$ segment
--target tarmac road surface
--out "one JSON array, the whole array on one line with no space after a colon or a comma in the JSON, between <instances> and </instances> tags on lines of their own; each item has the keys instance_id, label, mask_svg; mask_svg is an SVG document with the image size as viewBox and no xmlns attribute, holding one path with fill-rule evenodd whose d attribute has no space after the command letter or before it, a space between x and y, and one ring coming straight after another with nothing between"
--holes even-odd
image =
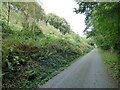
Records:
<instances>
[{"instance_id":1,"label":"tarmac road surface","mask_svg":"<svg viewBox=\"0 0 120 90\"><path fill-rule=\"evenodd\" d=\"M108 74L105 69L105 67L101 59L97 49L92 50L90 53L89 53L81 58L79 60L72 64L66 69L54 77L44 84L45 85L40 86L40 88L117 88L118 85L115 83L114 82L114 81Z\"/></svg>"}]
</instances>

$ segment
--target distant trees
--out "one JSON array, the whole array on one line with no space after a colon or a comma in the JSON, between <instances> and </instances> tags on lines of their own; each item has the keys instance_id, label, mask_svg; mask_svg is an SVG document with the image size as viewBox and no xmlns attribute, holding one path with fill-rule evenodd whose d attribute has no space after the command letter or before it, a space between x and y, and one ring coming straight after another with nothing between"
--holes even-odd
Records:
<instances>
[{"instance_id":1,"label":"distant trees","mask_svg":"<svg viewBox=\"0 0 120 90\"><path fill-rule=\"evenodd\" d=\"M70 29L71 29L69 24L65 19L58 16L52 13L49 13L47 16L46 24L48 21L49 24L60 30L60 32L62 32L64 34L69 33Z\"/></svg>"},{"instance_id":2,"label":"distant trees","mask_svg":"<svg viewBox=\"0 0 120 90\"><path fill-rule=\"evenodd\" d=\"M45 13L42 7L36 2L4 2L4 4L8 9L8 13L7 20L8 24L10 20L10 8L12 11L19 12L20 12L21 15L23 15L21 22L22 21L21 23L24 30L29 30L34 31L36 25L35 24L39 21L41 20L47 23L48 23L60 31L61 33L65 35L65 34L70 32L71 28L68 22L63 18L51 13L47 15ZM31 28L32 25L32 30Z\"/></svg>"},{"instance_id":3,"label":"distant trees","mask_svg":"<svg viewBox=\"0 0 120 90\"><path fill-rule=\"evenodd\" d=\"M109 3L101 2L103 3L89 2L79 2L79 0L77 0L78 5L79 3L79 8L74 10L77 13L84 13L86 15L86 19L85 21L88 29L90 27L92 27L92 31L87 31L87 29L85 31L88 37L93 37L94 41L96 41L96 43L99 47L103 47L102 48L107 50L112 48L119 53L120 53L120 39L119 34L120 36L120 29L119 31L120 25L120 3L116 2Z\"/></svg>"},{"instance_id":4,"label":"distant trees","mask_svg":"<svg viewBox=\"0 0 120 90\"><path fill-rule=\"evenodd\" d=\"M44 16L46 16L44 11L42 7L36 2L12 2L12 5L18 9L16 10L22 11L26 17L27 13L28 15L28 16L33 18L37 20L38 22L39 18L41 20L45 20L46 17Z\"/></svg>"},{"instance_id":5,"label":"distant trees","mask_svg":"<svg viewBox=\"0 0 120 90\"><path fill-rule=\"evenodd\" d=\"M8 9L7 21L9 24L10 20L10 11L11 9L16 12L22 12L20 13L24 15L24 20L23 18L22 24L24 28L25 29L29 29L30 25L34 23L33 22L35 23L39 21L40 20L44 20L45 22L46 18L46 15L44 11L40 5L36 2L4 2L4 4Z\"/></svg>"},{"instance_id":6,"label":"distant trees","mask_svg":"<svg viewBox=\"0 0 120 90\"><path fill-rule=\"evenodd\" d=\"M17 8L17 10L21 11L24 15L25 17L24 16L23 27L26 29L28 29L30 25L28 24L32 24L34 22L38 22L40 20L44 20L45 22L46 18L46 15L44 11L40 5L37 4L39 3L33 2L16 2L18 3L13 2L12 5Z\"/></svg>"}]
</instances>

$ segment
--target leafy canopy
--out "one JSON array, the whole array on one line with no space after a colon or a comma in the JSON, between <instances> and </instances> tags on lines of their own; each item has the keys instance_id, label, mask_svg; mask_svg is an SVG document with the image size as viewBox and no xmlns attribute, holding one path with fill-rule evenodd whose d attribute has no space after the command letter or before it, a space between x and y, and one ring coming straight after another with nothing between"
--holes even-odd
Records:
<instances>
[{"instance_id":1,"label":"leafy canopy","mask_svg":"<svg viewBox=\"0 0 120 90\"><path fill-rule=\"evenodd\" d=\"M102 47L104 49L108 49L113 48L115 51L120 52L120 37L119 39L120 32L119 27L120 29L120 3L118 2L102 3L104 2L99 3L95 2L81 2L78 0L77 1L77 2L79 6L79 7L77 10L75 7L75 12L78 13L84 13L86 15L86 19L85 22L87 26L85 30L86 33L88 37L92 37L98 46ZM91 27L92 27L92 30L90 31L87 30Z\"/></svg>"},{"instance_id":2,"label":"leafy canopy","mask_svg":"<svg viewBox=\"0 0 120 90\"><path fill-rule=\"evenodd\" d=\"M69 33L69 32L71 29L69 24L65 19L58 16L52 13L49 13L47 16L47 22L51 25L60 30L60 32L62 32L64 34Z\"/></svg>"}]
</instances>

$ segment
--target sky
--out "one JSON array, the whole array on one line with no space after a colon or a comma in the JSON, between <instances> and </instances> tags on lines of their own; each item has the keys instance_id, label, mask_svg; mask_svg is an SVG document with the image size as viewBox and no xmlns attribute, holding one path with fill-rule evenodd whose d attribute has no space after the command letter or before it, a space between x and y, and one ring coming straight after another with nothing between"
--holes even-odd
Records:
<instances>
[{"instance_id":1,"label":"sky","mask_svg":"<svg viewBox=\"0 0 120 90\"><path fill-rule=\"evenodd\" d=\"M77 8L78 6L75 2L74 0L37 0L38 2L42 2L42 5L46 13L46 14L51 13L53 13L61 17L65 18L70 25L73 31L77 33L81 36L84 36L83 32L85 28L86 27L84 22L85 18L85 15L80 14L76 14L74 11L73 13L74 9L72 8Z\"/></svg>"}]
</instances>

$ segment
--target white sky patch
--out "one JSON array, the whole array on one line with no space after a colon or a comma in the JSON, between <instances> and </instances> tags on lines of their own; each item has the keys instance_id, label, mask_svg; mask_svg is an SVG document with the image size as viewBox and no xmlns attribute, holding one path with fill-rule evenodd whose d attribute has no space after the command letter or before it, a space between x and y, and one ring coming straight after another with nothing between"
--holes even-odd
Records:
<instances>
[{"instance_id":1,"label":"white sky patch","mask_svg":"<svg viewBox=\"0 0 120 90\"><path fill-rule=\"evenodd\" d=\"M51 13L53 13L61 17L64 17L67 21L68 22L69 22L71 27L73 31L77 33L81 36L84 36L83 32L85 28L86 27L84 22L85 18L85 15L79 14L75 14L77 13L73 12L74 9L72 8L77 8L78 6L75 2L74 0L36 0L42 2L44 9L46 13L46 14Z\"/></svg>"}]
</instances>

